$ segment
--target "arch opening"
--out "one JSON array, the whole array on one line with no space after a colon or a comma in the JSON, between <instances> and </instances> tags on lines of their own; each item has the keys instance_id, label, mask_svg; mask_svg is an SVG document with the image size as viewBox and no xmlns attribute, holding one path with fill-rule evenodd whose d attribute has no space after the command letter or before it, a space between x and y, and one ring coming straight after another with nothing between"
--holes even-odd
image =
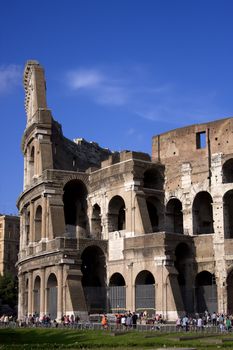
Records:
<instances>
[{"instance_id":1,"label":"arch opening","mask_svg":"<svg viewBox=\"0 0 233 350\"><path fill-rule=\"evenodd\" d=\"M78 180L71 180L65 185L63 199L66 230L68 232L73 236L81 237L85 237L87 228L87 221L88 223L87 214L87 200L86 202L87 195L87 191L86 187L82 181Z\"/></svg>"},{"instance_id":2,"label":"arch opening","mask_svg":"<svg viewBox=\"0 0 233 350\"><path fill-rule=\"evenodd\" d=\"M179 233L183 234L183 220L182 203L176 198L172 198L174 199L170 199L166 207L166 222L167 230L168 232Z\"/></svg>"},{"instance_id":3,"label":"arch opening","mask_svg":"<svg viewBox=\"0 0 233 350\"><path fill-rule=\"evenodd\" d=\"M224 221L224 234L225 238L233 238L233 214L232 216L233 208L233 190L231 190L226 193L225 194L223 198L223 203Z\"/></svg>"},{"instance_id":4,"label":"arch opening","mask_svg":"<svg viewBox=\"0 0 233 350\"><path fill-rule=\"evenodd\" d=\"M53 320L57 318L57 288L58 286L57 279L54 273L51 273L48 279L47 284L47 309L51 319Z\"/></svg>"},{"instance_id":5,"label":"arch opening","mask_svg":"<svg viewBox=\"0 0 233 350\"><path fill-rule=\"evenodd\" d=\"M126 229L126 223L125 212L126 208L125 207L125 203L122 197L118 196L114 196L110 201L109 203L108 214L108 218L109 232L124 230Z\"/></svg>"},{"instance_id":6,"label":"arch opening","mask_svg":"<svg viewBox=\"0 0 233 350\"><path fill-rule=\"evenodd\" d=\"M195 280L196 292L196 310L198 313L202 313L207 310L208 312L212 313L217 311L217 288L216 284L215 275L207 271L203 271L198 274L197 275Z\"/></svg>"},{"instance_id":7,"label":"arch opening","mask_svg":"<svg viewBox=\"0 0 233 350\"><path fill-rule=\"evenodd\" d=\"M158 232L162 230L164 219L163 221L164 211L163 206L159 199L156 197L151 196L146 199L146 201L147 209L149 217L152 230L152 232Z\"/></svg>"},{"instance_id":8,"label":"arch opening","mask_svg":"<svg viewBox=\"0 0 233 350\"><path fill-rule=\"evenodd\" d=\"M31 181L33 178L35 174L35 150L34 145L29 151L28 164L28 168L29 180Z\"/></svg>"},{"instance_id":9,"label":"arch opening","mask_svg":"<svg viewBox=\"0 0 233 350\"><path fill-rule=\"evenodd\" d=\"M35 242L39 242L41 240L42 236L42 207L39 205L36 210L35 217Z\"/></svg>"},{"instance_id":10,"label":"arch opening","mask_svg":"<svg viewBox=\"0 0 233 350\"><path fill-rule=\"evenodd\" d=\"M231 159L227 160L223 165L222 170L222 182L225 183L233 183L233 159Z\"/></svg>"},{"instance_id":11,"label":"arch opening","mask_svg":"<svg viewBox=\"0 0 233 350\"><path fill-rule=\"evenodd\" d=\"M194 312L194 295L192 283L192 275L193 271L192 266L192 253L190 247L185 243L181 243L176 246L175 252L175 261L174 265L178 272L177 279L184 308L185 312L190 313Z\"/></svg>"},{"instance_id":12,"label":"arch opening","mask_svg":"<svg viewBox=\"0 0 233 350\"><path fill-rule=\"evenodd\" d=\"M231 270L227 277L227 312L229 315L233 314L233 270Z\"/></svg>"},{"instance_id":13,"label":"arch opening","mask_svg":"<svg viewBox=\"0 0 233 350\"><path fill-rule=\"evenodd\" d=\"M102 228L101 219L101 210L99 205L97 204L95 204L92 209L91 227L91 236L95 237L93 238L101 239Z\"/></svg>"},{"instance_id":14,"label":"arch opening","mask_svg":"<svg viewBox=\"0 0 233 350\"><path fill-rule=\"evenodd\" d=\"M148 315L151 315L155 313L155 281L154 277L152 273L146 270L140 272L137 276L135 280L135 307L137 312L142 312L147 311Z\"/></svg>"},{"instance_id":15,"label":"arch opening","mask_svg":"<svg viewBox=\"0 0 233 350\"><path fill-rule=\"evenodd\" d=\"M40 312L40 294L41 280L39 276L37 276L34 283L33 296L33 306L34 314L37 316L39 316Z\"/></svg>"},{"instance_id":16,"label":"arch opening","mask_svg":"<svg viewBox=\"0 0 233 350\"><path fill-rule=\"evenodd\" d=\"M81 256L82 261L81 270L83 275L82 278L82 285L84 290L84 294L86 299L87 308L90 313L99 313L106 312L107 304L106 300L107 300L106 275L106 261L105 256L101 248L97 246L88 246L83 252Z\"/></svg>"},{"instance_id":17,"label":"arch opening","mask_svg":"<svg viewBox=\"0 0 233 350\"><path fill-rule=\"evenodd\" d=\"M208 192L202 191L204 192L199 192L196 196L193 203L193 234L210 234L214 233L213 220L213 214L212 205L213 201L211 196Z\"/></svg>"},{"instance_id":18,"label":"arch opening","mask_svg":"<svg viewBox=\"0 0 233 350\"><path fill-rule=\"evenodd\" d=\"M117 312L118 313L122 313L126 311L126 287L124 277L119 273L114 273L111 277L109 283L109 304L111 312L113 313Z\"/></svg>"}]
</instances>

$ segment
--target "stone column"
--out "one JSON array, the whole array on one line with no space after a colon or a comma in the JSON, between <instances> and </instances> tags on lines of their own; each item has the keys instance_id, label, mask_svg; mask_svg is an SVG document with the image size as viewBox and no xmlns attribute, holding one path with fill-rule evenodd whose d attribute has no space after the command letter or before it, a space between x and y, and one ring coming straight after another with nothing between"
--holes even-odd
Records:
<instances>
[{"instance_id":1,"label":"stone column","mask_svg":"<svg viewBox=\"0 0 233 350\"><path fill-rule=\"evenodd\" d=\"M33 292L33 277L32 272L29 272L28 275L28 314L32 314L33 310L33 303L32 305L33 300L32 296Z\"/></svg>"},{"instance_id":2,"label":"stone column","mask_svg":"<svg viewBox=\"0 0 233 350\"><path fill-rule=\"evenodd\" d=\"M41 269L41 277L40 294L40 317L41 319L44 315L45 313L45 270L43 269Z\"/></svg>"},{"instance_id":3,"label":"stone column","mask_svg":"<svg viewBox=\"0 0 233 350\"><path fill-rule=\"evenodd\" d=\"M63 313L63 267L62 265L58 267L58 273L57 290L57 321L60 321L62 317Z\"/></svg>"},{"instance_id":4,"label":"stone column","mask_svg":"<svg viewBox=\"0 0 233 350\"><path fill-rule=\"evenodd\" d=\"M25 313L24 307L25 309L24 300L24 275L21 273L19 273L18 278L18 317L19 321L20 319L22 320L26 312Z\"/></svg>"},{"instance_id":5,"label":"stone column","mask_svg":"<svg viewBox=\"0 0 233 350\"><path fill-rule=\"evenodd\" d=\"M223 242L224 238L224 215L223 208L224 204L222 198L218 197L220 198L213 198L212 209L213 207L213 217L214 235L214 241Z\"/></svg>"},{"instance_id":6,"label":"stone column","mask_svg":"<svg viewBox=\"0 0 233 350\"><path fill-rule=\"evenodd\" d=\"M128 275L127 280L128 282L126 290L126 308L127 308L131 311L135 311L135 287L133 281L133 262L129 262L128 264L127 262L127 268L128 270L127 277Z\"/></svg>"},{"instance_id":7,"label":"stone column","mask_svg":"<svg viewBox=\"0 0 233 350\"><path fill-rule=\"evenodd\" d=\"M212 203L213 211L214 231L213 240L213 244L215 264L215 273L217 288L218 310L215 312L224 312L227 307L226 302L226 286L227 272L225 252L224 239L224 223L223 202L221 196L215 196L213 199L213 205Z\"/></svg>"}]
</instances>

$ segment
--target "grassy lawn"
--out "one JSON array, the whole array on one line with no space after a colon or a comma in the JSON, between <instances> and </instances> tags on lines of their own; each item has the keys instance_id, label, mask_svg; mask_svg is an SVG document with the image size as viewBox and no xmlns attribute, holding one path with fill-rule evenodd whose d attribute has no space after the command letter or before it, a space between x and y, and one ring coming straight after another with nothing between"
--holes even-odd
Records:
<instances>
[{"instance_id":1,"label":"grassy lawn","mask_svg":"<svg viewBox=\"0 0 233 350\"><path fill-rule=\"evenodd\" d=\"M121 350L138 349L146 349L150 350L158 348L174 347L193 347L202 350L233 349L233 335L203 335L191 333L186 334L180 333L172 333L168 334L152 332L128 332L125 334L115 334L108 331L91 331L55 329L0 329L0 350L7 350L14 349L18 350L41 349L102 349L106 350L113 349Z\"/></svg>"}]
</instances>

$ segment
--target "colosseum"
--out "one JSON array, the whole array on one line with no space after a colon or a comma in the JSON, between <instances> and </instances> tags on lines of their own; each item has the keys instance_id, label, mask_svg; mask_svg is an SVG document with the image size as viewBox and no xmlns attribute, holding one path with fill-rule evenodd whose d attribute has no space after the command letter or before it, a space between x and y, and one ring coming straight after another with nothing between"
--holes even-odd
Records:
<instances>
[{"instance_id":1,"label":"colosseum","mask_svg":"<svg viewBox=\"0 0 233 350\"><path fill-rule=\"evenodd\" d=\"M152 155L132 151L112 152L84 139L69 140L63 136L61 125L53 119L51 112L47 107L44 70L37 61L27 61L24 74L25 103L27 122L22 141L22 150L24 157L24 188L17 202L20 214L20 249L18 261L19 295L19 319L26 314L48 314L60 321L63 314L78 314L84 318L91 313L134 311L139 312L146 310L150 314L160 313L168 320L174 320L177 316L186 313L209 311L233 313L233 118L222 119L212 122L180 128L152 137Z\"/></svg>"}]
</instances>

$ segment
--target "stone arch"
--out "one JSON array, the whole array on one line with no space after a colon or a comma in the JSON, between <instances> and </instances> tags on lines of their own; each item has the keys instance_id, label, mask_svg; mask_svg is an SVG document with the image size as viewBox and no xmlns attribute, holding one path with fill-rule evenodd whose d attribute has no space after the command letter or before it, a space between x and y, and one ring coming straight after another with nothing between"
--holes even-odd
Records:
<instances>
[{"instance_id":1,"label":"stone arch","mask_svg":"<svg viewBox=\"0 0 233 350\"><path fill-rule=\"evenodd\" d=\"M155 280L153 275L150 271L146 270L142 270L144 271L139 272L135 279L135 308L137 312L140 312L147 311L149 315L151 315L155 313Z\"/></svg>"},{"instance_id":2,"label":"stone arch","mask_svg":"<svg viewBox=\"0 0 233 350\"><path fill-rule=\"evenodd\" d=\"M112 197L109 203L108 208L108 218L109 232L118 231L126 229L126 224L125 211L126 209L124 200L121 196L117 195L113 197Z\"/></svg>"},{"instance_id":3,"label":"stone arch","mask_svg":"<svg viewBox=\"0 0 233 350\"><path fill-rule=\"evenodd\" d=\"M143 187L149 189L162 190L163 188L163 181L164 183L163 177L160 172L159 169L153 168L151 169L149 169L144 172L143 183Z\"/></svg>"},{"instance_id":4,"label":"stone arch","mask_svg":"<svg viewBox=\"0 0 233 350\"><path fill-rule=\"evenodd\" d=\"M42 236L42 207L39 205L38 205L35 212L35 217L34 222L35 226L35 242L39 242L41 240Z\"/></svg>"},{"instance_id":5,"label":"stone arch","mask_svg":"<svg viewBox=\"0 0 233 350\"><path fill-rule=\"evenodd\" d=\"M166 206L166 227L168 232L179 233L183 234L183 219L182 204L180 200L176 198L171 198L168 202Z\"/></svg>"},{"instance_id":6,"label":"stone arch","mask_svg":"<svg viewBox=\"0 0 233 350\"><path fill-rule=\"evenodd\" d=\"M55 274L56 273L50 273L47 280L47 290L46 288L47 296L47 306L46 308L51 319L53 320L57 318L57 291L58 285L57 278Z\"/></svg>"},{"instance_id":7,"label":"stone arch","mask_svg":"<svg viewBox=\"0 0 233 350\"><path fill-rule=\"evenodd\" d=\"M222 169L222 182L225 183L233 183L233 159L231 159L233 158L229 159L223 164Z\"/></svg>"},{"instance_id":8,"label":"stone arch","mask_svg":"<svg viewBox=\"0 0 233 350\"><path fill-rule=\"evenodd\" d=\"M87 213L87 189L84 183L79 180L75 179L66 183L64 187L63 201L64 205L64 210L66 230L71 236L84 237L86 236L88 228L87 226L88 222Z\"/></svg>"},{"instance_id":9,"label":"stone arch","mask_svg":"<svg viewBox=\"0 0 233 350\"><path fill-rule=\"evenodd\" d=\"M62 181L63 189L69 182L74 181L78 181L82 182L85 186L87 190L88 193L89 191L89 182L88 175L83 173L75 173L77 174L68 175L70 176L65 176Z\"/></svg>"},{"instance_id":10,"label":"stone arch","mask_svg":"<svg viewBox=\"0 0 233 350\"><path fill-rule=\"evenodd\" d=\"M194 294L192 282L192 272L193 267L192 262L193 254L191 249L189 245L181 241L176 247L175 252L175 260L174 264L177 271L178 272L177 279L180 290L182 301L183 301L184 309L186 312L190 313L194 311L194 307L193 300Z\"/></svg>"},{"instance_id":11,"label":"stone arch","mask_svg":"<svg viewBox=\"0 0 233 350\"><path fill-rule=\"evenodd\" d=\"M164 218L164 209L162 204L160 200L155 196L149 196L146 200L147 208L150 221L152 229L152 232L158 232L163 228Z\"/></svg>"},{"instance_id":12,"label":"stone arch","mask_svg":"<svg viewBox=\"0 0 233 350\"><path fill-rule=\"evenodd\" d=\"M109 284L109 305L112 313L118 312L125 312L126 308L126 285L124 277L119 273L117 272L110 277Z\"/></svg>"},{"instance_id":13,"label":"stone arch","mask_svg":"<svg viewBox=\"0 0 233 350\"><path fill-rule=\"evenodd\" d=\"M41 280L40 276L37 275L34 281L33 294L33 308L34 314L39 315L40 313L40 296Z\"/></svg>"},{"instance_id":14,"label":"stone arch","mask_svg":"<svg viewBox=\"0 0 233 350\"><path fill-rule=\"evenodd\" d=\"M198 193L197 194L194 199L193 204L192 210L193 216L193 234L209 234L214 233L213 220L213 212L212 205L213 201L211 196L208 192L204 191Z\"/></svg>"},{"instance_id":15,"label":"stone arch","mask_svg":"<svg viewBox=\"0 0 233 350\"><path fill-rule=\"evenodd\" d=\"M84 249L81 256L82 263L81 267L82 275L82 284L86 300L87 308L90 313L101 313L106 311L106 299L107 295L106 282L106 260L105 255L103 251L100 247L95 245L91 245Z\"/></svg>"},{"instance_id":16,"label":"stone arch","mask_svg":"<svg viewBox=\"0 0 233 350\"><path fill-rule=\"evenodd\" d=\"M214 311L217 312L217 287L215 277L215 275L210 273L209 271L204 270L196 275L195 283L196 291L195 295L196 307L196 311L200 313L202 313L207 310L208 312L213 313Z\"/></svg>"},{"instance_id":17,"label":"stone arch","mask_svg":"<svg viewBox=\"0 0 233 350\"><path fill-rule=\"evenodd\" d=\"M233 214L232 216L233 210L233 190L229 190L231 191L226 192L223 197L223 205L224 223L224 234L225 238L233 238Z\"/></svg>"},{"instance_id":18,"label":"stone arch","mask_svg":"<svg viewBox=\"0 0 233 350\"><path fill-rule=\"evenodd\" d=\"M96 203L97 204L94 204L92 208L91 225L91 235L92 237L100 239L101 237L102 230L101 217L101 210L100 206Z\"/></svg>"}]
</instances>

